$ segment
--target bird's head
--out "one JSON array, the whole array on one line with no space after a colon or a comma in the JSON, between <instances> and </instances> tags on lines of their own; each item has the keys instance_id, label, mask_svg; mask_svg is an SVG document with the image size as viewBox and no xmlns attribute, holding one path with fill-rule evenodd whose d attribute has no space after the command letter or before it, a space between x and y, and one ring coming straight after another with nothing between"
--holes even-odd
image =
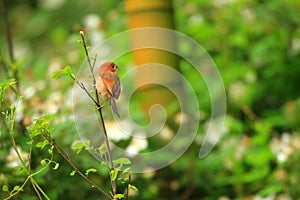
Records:
<instances>
[{"instance_id":1,"label":"bird's head","mask_svg":"<svg viewBox=\"0 0 300 200\"><path fill-rule=\"evenodd\" d=\"M115 63L111 62L106 62L102 64L99 69L98 74L99 75L106 74L117 75L118 73L118 67Z\"/></svg>"}]
</instances>

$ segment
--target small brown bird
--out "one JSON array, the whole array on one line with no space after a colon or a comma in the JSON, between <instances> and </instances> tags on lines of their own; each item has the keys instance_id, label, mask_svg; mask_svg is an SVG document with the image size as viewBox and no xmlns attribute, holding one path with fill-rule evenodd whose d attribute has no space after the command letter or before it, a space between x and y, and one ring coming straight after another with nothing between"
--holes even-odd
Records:
<instances>
[{"instance_id":1,"label":"small brown bird","mask_svg":"<svg viewBox=\"0 0 300 200\"><path fill-rule=\"evenodd\" d=\"M119 118L120 116L117 108L116 101L119 97L120 96L121 88L120 82L118 76L118 67L115 63L111 62L105 62L99 68L96 80L96 87L99 94L106 100L110 100L110 104L113 111Z\"/></svg>"}]
</instances>

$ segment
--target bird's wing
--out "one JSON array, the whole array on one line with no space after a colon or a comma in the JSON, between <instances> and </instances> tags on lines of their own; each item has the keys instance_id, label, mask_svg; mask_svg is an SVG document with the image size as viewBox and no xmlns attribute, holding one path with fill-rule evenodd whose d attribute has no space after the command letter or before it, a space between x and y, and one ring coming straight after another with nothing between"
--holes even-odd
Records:
<instances>
[{"instance_id":1,"label":"bird's wing","mask_svg":"<svg viewBox=\"0 0 300 200\"><path fill-rule=\"evenodd\" d=\"M115 82L115 84L112 91L112 96L114 99L118 99L120 95L121 89L120 81L118 77L117 78Z\"/></svg>"}]
</instances>

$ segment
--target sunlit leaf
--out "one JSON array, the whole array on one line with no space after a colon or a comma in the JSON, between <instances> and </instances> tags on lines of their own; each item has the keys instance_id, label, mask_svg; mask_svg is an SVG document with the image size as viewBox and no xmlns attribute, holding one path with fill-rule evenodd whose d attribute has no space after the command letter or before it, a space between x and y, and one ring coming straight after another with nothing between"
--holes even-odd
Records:
<instances>
[{"instance_id":1,"label":"sunlit leaf","mask_svg":"<svg viewBox=\"0 0 300 200\"><path fill-rule=\"evenodd\" d=\"M56 162L54 168L53 166L53 170L57 170L59 167L59 163Z\"/></svg>"},{"instance_id":2,"label":"sunlit leaf","mask_svg":"<svg viewBox=\"0 0 300 200\"><path fill-rule=\"evenodd\" d=\"M133 185L129 184L128 183L128 188L132 189L133 190L138 191L137 187Z\"/></svg>"},{"instance_id":3,"label":"sunlit leaf","mask_svg":"<svg viewBox=\"0 0 300 200\"><path fill-rule=\"evenodd\" d=\"M96 173L97 171L97 169L93 168L89 168L91 169L87 169L85 173L86 176L88 176L90 172Z\"/></svg>"},{"instance_id":4,"label":"sunlit leaf","mask_svg":"<svg viewBox=\"0 0 300 200\"><path fill-rule=\"evenodd\" d=\"M115 165L121 165L119 166L131 164L131 161L127 158L120 158L118 159L113 161Z\"/></svg>"},{"instance_id":5,"label":"sunlit leaf","mask_svg":"<svg viewBox=\"0 0 300 200\"><path fill-rule=\"evenodd\" d=\"M74 169L69 175L72 176L74 176L76 172Z\"/></svg>"},{"instance_id":6,"label":"sunlit leaf","mask_svg":"<svg viewBox=\"0 0 300 200\"><path fill-rule=\"evenodd\" d=\"M49 159L46 158L46 159L41 160L40 163L44 168L49 162Z\"/></svg>"},{"instance_id":7,"label":"sunlit leaf","mask_svg":"<svg viewBox=\"0 0 300 200\"><path fill-rule=\"evenodd\" d=\"M116 179L118 175L118 171L119 173L118 169L115 169L111 170L110 174L111 172L111 179L112 181L116 180Z\"/></svg>"},{"instance_id":8,"label":"sunlit leaf","mask_svg":"<svg viewBox=\"0 0 300 200\"><path fill-rule=\"evenodd\" d=\"M8 190L8 186L7 185L3 185L2 188L3 191L7 192Z\"/></svg>"},{"instance_id":9,"label":"sunlit leaf","mask_svg":"<svg viewBox=\"0 0 300 200\"><path fill-rule=\"evenodd\" d=\"M123 194L118 194L114 195L115 200L116 199L120 199L125 198L125 195Z\"/></svg>"}]
</instances>

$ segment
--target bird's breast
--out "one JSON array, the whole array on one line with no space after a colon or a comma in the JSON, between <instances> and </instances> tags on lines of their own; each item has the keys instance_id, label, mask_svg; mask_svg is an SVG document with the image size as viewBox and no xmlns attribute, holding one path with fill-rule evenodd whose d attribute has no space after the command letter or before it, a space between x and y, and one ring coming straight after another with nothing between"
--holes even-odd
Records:
<instances>
[{"instance_id":1,"label":"bird's breast","mask_svg":"<svg viewBox=\"0 0 300 200\"><path fill-rule=\"evenodd\" d=\"M98 92L103 98L107 100L108 99L110 99L112 95L111 94L107 88L107 86L105 85L101 79L102 78L99 78L96 83L96 88Z\"/></svg>"}]
</instances>

